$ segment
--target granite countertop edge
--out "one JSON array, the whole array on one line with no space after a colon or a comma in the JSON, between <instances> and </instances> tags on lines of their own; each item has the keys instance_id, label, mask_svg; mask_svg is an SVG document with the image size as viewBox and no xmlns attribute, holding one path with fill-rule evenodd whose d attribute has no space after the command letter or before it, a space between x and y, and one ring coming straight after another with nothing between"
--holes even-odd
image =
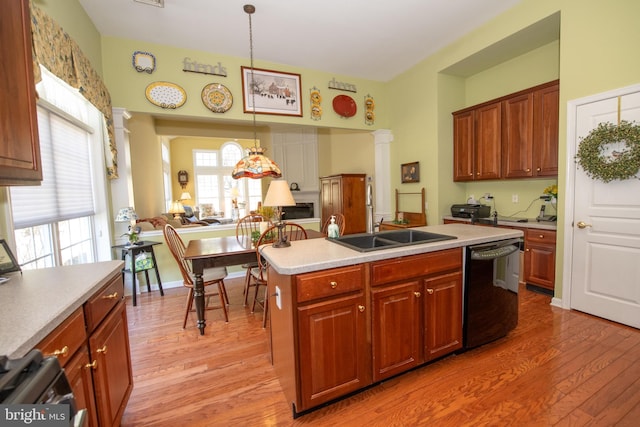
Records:
<instances>
[{"instance_id":1,"label":"granite countertop edge","mask_svg":"<svg viewBox=\"0 0 640 427\"><path fill-rule=\"evenodd\" d=\"M448 224L434 226L418 227L414 229L455 236L456 239L367 252L359 252L329 241L328 239L311 239L291 242L291 246L287 248L274 248L270 246L266 246L260 251L270 264L279 274L292 275L376 261L393 258L468 246L513 238L522 238L523 232L517 229L494 227L480 227L464 224Z\"/></svg>"},{"instance_id":2,"label":"granite countertop edge","mask_svg":"<svg viewBox=\"0 0 640 427\"><path fill-rule=\"evenodd\" d=\"M12 273L9 280L0 286L0 355L16 358L24 356L83 304L116 274L121 274L123 261L105 261L102 262L33 270L27 270L21 273Z\"/></svg>"}]
</instances>

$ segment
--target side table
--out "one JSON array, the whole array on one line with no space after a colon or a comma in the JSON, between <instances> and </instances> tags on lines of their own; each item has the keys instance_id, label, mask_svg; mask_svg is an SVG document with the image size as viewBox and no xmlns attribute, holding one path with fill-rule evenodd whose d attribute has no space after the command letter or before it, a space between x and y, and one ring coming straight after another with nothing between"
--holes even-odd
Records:
<instances>
[{"instance_id":1,"label":"side table","mask_svg":"<svg viewBox=\"0 0 640 427\"><path fill-rule=\"evenodd\" d=\"M112 246L112 249L120 249L122 260L126 260L127 252L130 256L130 267L125 266L122 270L123 280L124 282L124 275L128 272L132 274L132 296L133 306L137 306L136 277L136 264L135 260L137 255L144 252L149 253L153 262L153 266L139 271L144 271L147 284L147 289L149 293L151 289L148 272L150 268L154 268L161 296L164 296L164 293L154 252L153 247L155 245L161 244L161 242L142 241L132 245L129 244Z\"/></svg>"}]
</instances>

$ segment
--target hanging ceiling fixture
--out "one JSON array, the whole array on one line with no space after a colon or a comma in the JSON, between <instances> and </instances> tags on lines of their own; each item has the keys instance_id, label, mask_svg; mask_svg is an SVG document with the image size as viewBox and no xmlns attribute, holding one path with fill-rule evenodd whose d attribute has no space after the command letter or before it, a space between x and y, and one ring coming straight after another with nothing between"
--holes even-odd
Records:
<instances>
[{"instance_id":1,"label":"hanging ceiling fixture","mask_svg":"<svg viewBox=\"0 0 640 427\"><path fill-rule=\"evenodd\" d=\"M251 66L249 90L251 90L254 140L254 146L249 149L246 157L242 158L236 165L232 173L232 178L237 179L244 177L258 179L265 177L271 177L278 178L282 176L281 171L277 164L264 155L264 148L257 146L257 135L256 116L254 74L253 51L252 22L251 16L255 11L255 6L248 4L243 6L244 11L248 14L249 18L250 57Z\"/></svg>"}]
</instances>

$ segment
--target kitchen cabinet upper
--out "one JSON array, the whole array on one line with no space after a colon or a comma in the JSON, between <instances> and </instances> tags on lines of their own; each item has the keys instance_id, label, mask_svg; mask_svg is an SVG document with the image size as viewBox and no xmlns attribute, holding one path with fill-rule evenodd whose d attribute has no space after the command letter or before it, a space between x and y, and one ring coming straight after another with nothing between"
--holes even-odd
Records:
<instances>
[{"instance_id":1,"label":"kitchen cabinet upper","mask_svg":"<svg viewBox=\"0 0 640 427\"><path fill-rule=\"evenodd\" d=\"M38 185L42 179L36 107L36 96L33 72L32 47L29 5L28 0L5 0L2 7L3 11L0 15L0 57L6 59L0 62L1 74L5 77L0 80L0 185Z\"/></svg>"}]
</instances>

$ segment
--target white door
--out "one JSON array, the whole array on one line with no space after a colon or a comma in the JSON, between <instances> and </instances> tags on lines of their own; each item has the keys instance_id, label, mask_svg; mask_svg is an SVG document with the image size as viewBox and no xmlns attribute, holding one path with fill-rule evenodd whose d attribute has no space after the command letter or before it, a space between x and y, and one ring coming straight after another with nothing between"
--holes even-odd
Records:
<instances>
[{"instance_id":1,"label":"white door","mask_svg":"<svg viewBox=\"0 0 640 427\"><path fill-rule=\"evenodd\" d=\"M573 217L568 216L566 223L572 234L572 252L570 294L570 307L584 312L635 327L640 329L640 178L606 183L591 178L576 164L575 170ZM602 122L618 123L618 120L635 121L640 125L640 87L635 86L622 93L600 96L598 100L576 105L573 155L577 150L581 139Z\"/></svg>"}]
</instances>

